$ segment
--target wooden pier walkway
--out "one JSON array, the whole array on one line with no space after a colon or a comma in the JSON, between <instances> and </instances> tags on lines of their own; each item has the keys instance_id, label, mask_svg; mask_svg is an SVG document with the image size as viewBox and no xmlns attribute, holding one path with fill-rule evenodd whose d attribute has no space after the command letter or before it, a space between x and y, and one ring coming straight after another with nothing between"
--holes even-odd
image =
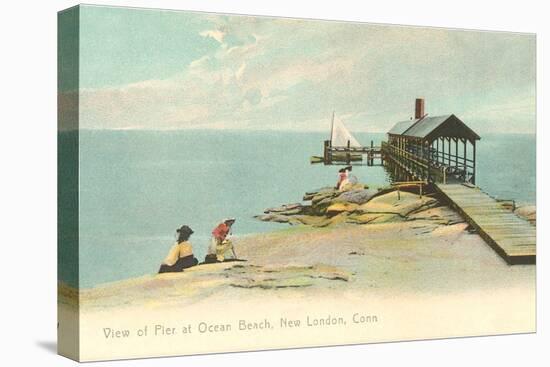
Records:
<instances>
[{"instance_id":1,"label":"wooden pier walkway","mask_svg":"<svg viewBox=\"0 0 550 367\"><path fill-rule=\"evenodd\" d=\"M366 161L368 166L374 166L374 159L378 159L381 165L383 164L383 160L381 147L374 145L372 140L370 147L366 146L351 146L349 139L346 146L333 146L330 140L324 141L324 152L322 160L325 165L342 164L350 165L352 162L363 161L363 155L366 155Z\"/></svg>"},{"instance_id":2,"label":"wooden pier walkway","mask_svg":"<svg viewBox=\"0 0 550 367\"><path fill-rule=\"evenodd\" d=\"M462 184L434 184L436 190L448 200L450 205L456 209L471 226L475 228L483 239L509 264L534 264L536 260L536 228L527 221L520 218L512 212L504 207L497 201L476 187L472 187Z\"/></svg>"}]
</instances>

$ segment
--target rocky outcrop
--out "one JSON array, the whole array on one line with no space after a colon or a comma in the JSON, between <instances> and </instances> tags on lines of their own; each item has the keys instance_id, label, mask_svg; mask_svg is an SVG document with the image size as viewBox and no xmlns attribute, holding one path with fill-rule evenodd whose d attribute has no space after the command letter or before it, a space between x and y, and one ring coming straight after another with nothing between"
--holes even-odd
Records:
<instances>
[{"instance_id":1,"label":"rocky outcrop","mask_svg":"<svg viewBox=\"0 0 550 367\"><path fill-rule=\"evenodd\" d=\"M304 202L305 201L309 201L313 200L314 197L328 193L334 193L336 190L332 187L325 187L319 189L307 192L305 194L303 197Z\"/></svg>"},{"instance_id":2,"label":"rocky outcrop","mask_svg":"<svg viewBox=\"0 0 550 367\"><path fill-rule=\"evenodd\" d=\"M365 214L358 213L354 213L349 216L347 221L350 223L361 224L365 224L372 223L370 224L379 223L384 223L398 221L403 220L398 214L386 213L363 213Z\"/></svg>"},{"instance_id":3,"label":"rocky outcrop","mask_svg":"<svg viewBox=\"0 0 550 367\"><path fill-rule=\"evenodd\" d=\"M373 199L357 207L355 211L362 214L371 213L378 213L395 214L405 218L410 214L420 210L424 210L439 205L439 201L434 198L425 196L421 198L418 195L406 192L401 192L393 191L373 198Z\"/></svg>"},{"instance_id":4,"label":"rocky outcrop","mask_svg":"<svg viewBox=\"0 0 550 367\"><path fill-rule=\"evenodd\" d=\"M243 288L275 289L280 288L291 288L308 287L314 285L317 279L334 280L347 282L351 275L347 272L332 266L321 264L310 266L263 267L259 266L239 265L225 270L230 279L230 286L234 287Z\"/></svg>"},{"instance_id":5,"label":"rocky outcrop","mask_svg":"<svg viewBox=\"0 0 550 367\"><path fill-rule=\"evenodd\" d=\"M264 213L268 214L269 213L280 213L284 215L288 215L299 214L304 210L304 206L303 205L299 203L294 203L296 204L289 204L283 205L279 207L271 208L265 210Z\"/></svg>"},{"instance_id":6,"label":"rocky outcrop","mask_svg":"<svg viewBox=\"0 0 550 367\"><path fill-rule=\"evenodd\" d=\"M193 303L201 300L230 288L243 289L274 290L288 288L332 287L344 284L353 279L353 273L344 268L320 262L311 263L289 259L290 266L283 263L257 264L238 262L225 262L209 264L203 264L186 269L182 272L147 275L80 290L60 282L58 290L59 302L68 307L75 307L81 302L86 305L86 309L103 309L107 307L125 307L137 304L141 305L162 302L166 305L181 307L183 302Z\"/></svg>"},{"instance_id":7,"label":"rocky outcrop","mask_svg":"<svg viewBox=\"0 0 550 367\"><path fill-rule=\"evenodd\" d=\"M343 202L337 202L327 207L326 212L327 216L332 216L337 215L343 212L351 212L349 213L356 211L359 206L359 205L355 203Z\"/></svg>"},{"instance_id":8,"label":"rocky outcrop","mask_svg":"<svg viewBox=\"0 0 550 367\"><path fill-rule=\"evenodd\" d=\"M359 204L363 204L367 202L377 194L378 194L378 190L368 189L360 189L354 190L344 192L336 197L335 201Z\"/></svg>"},{"instance_id":9,"label":"rocky outcrop","mask_svg":"<svg viewBox=\"0 0 550 367\"><path fill-rule=\"evenodd\" d=\"M529 221L531 224L536 225L536 206L521 206L514 210L514 213L520 217L524 219Z\"/></svg>"},{"instance_id":10,"label":"rocky outcrop","mask_svg":"<svg viewBox=\"0 0 550 367\"><path fill-rule=\"evenodd\" d=\"M266 209L262 215L255 216L258 220L292 224L290 225L300 224L317 227L324 227L336 225L341 223L366 224L383 223L406 220L412 215L439 206L440 202L435 198L425 195L421 197L417 194L404 191L398 192L393 188L389 187L376 190L370 188L366 185L358 183L346 187L341 191L328 187L322 188L305 193L303 197L305 204L299 203L289 204L278 207Z\"/></svg>"},{"instance_id":11,"label":"rocky outcrop","mask_svg":"<svg viewBox=\"0 0 550 367\"><path fill-rule=\"evenodd\" d=\"M287 223L291 222L291 217L289 217L293 214L281 214L269 213L267 214L254 216L256 217L254 218L264 221L280 223Z\"/></svg>"},{"instance_id":12,"label":"rocky outcrop","mask_svg":"<svg viewBox=\"0 0 550 367\"><path fill-rule=\"evenodd\" d=\"M429 221L435 224L448 225L452 225L465 222L464 220L457 212L446 206L440 206L438 207L431 208L413 213L407 216L407 221Z\"/></svg>"}]
</instances>

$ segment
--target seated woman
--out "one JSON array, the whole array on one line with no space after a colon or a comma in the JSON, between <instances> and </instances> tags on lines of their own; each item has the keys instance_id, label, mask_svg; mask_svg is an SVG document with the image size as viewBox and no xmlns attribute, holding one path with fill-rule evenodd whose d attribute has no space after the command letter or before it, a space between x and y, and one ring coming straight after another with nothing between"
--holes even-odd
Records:
<instances>
[{"instance_id":1,"label":"seated woman","mask_svg":"<svg viewBox=\"0 0 550 367\"><path fill-rule=\"evenodd\" d=\"M336 187L340 192L345 191L351 186L357 183L358 183L357 177L351 174L352 168L352 166L348 166L339 170L339 178Z\"/></svg>"},{"instance_id":2,"label":"seated woman","mask_svg":"<svg viewBox=\"0 0 550 367\"><path fill-rule=\"evenodd\" d=\"M192 229L184 224L181 228L177 229L178 237L177 243L172 246L167 256L161 265L158 273L175 272L180 272L187 268L197 265L198 261L193 254L192 246L188 240L190 236L194 233Z\"/></svg>"},{"instance_id":3,"label":"seated woman","mask_svg":"<svg viewBox=\"0 0 550 367\"><path fill-rule=\"evenodd\" d=\"M346 168L343 168L338 171L338 179L337 183L335 187L337 190L342 191L343 187L348 183L348 170L347 172Z\"/></svg>"},{"instance_id":4,"label":"seated woman","mask_svg":"<svg viewBox=\"0 0 550 367\"><path fill-rule=\"evenodd\" d=\"M231 228L235 221L235 218L227 218L217 225L212 232L211 246L209 246L207 255L206 255L204 263L212 263L221 262L227 260L233 260L238 259L231 241L227 238L231 233Z\"/></svg>"}]
</instances>

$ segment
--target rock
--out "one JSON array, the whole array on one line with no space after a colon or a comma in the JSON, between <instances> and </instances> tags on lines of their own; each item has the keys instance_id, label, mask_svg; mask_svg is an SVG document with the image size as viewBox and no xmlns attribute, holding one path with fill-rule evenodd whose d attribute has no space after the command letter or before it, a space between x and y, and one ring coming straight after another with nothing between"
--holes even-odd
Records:
<instances>
[{"instance_id":1,"label":"rock","mask_svg":"<svg viewBox=\"0 0 550 367\"><path fill-rule=\"evenodd\" d=\"M310 214L318 216L323 216L326 214L326 210L329 205L325 205L321 206L317 206L313 207L311 212Z\"/></svg>"},{"instance_id":2,"label":"rock","mask_svg":"<svg viewBox=\"0 0 550 367\"><path fill-rule=\"evenodd\" d=\"M304 209L305 208L301 208L303 207L299 208L282 212L279 214L287 216L296 215L303 213Z\"/></svg>"},{"instance_id":3,"label":"rock","mask_svg":"<svg viewBox=\"0 0 550 367\"><path fill-rule=\"evenodd\" d=\"M438 224L446 225L450 225L464 222L464 219L456 212L448 207L444 206L440 206L433 208L427 208L424 210L419 210L414 213L408 215L407 220L416 220L429 221Z\"/></svg>"},{"instance_id":4,"label":"rock","mask_svg":"<svg viewBox=\"0 0 550 367\"><path fill-rule=\"evenodd\" d=\"M301 224L316 227L321 227L319 228L335 225L346 222L346 217L347 219L348 213L344 212L331 216L303 215L296 216L291 219L295 221L295 224Z\"/></svg>"},{"instance_id":5,"label":"rock","mask_svg":"<svg viewBox=\"0 0 550 367\"><path fill-rule=\"evenodd\" d=\"M386 213L369 213L365 214L353 214L347 217L347 223L360 224L374 224L394 222L402 221L404 219L400 215L396 214Z\"/></svg>"},{"instance_id":6,"label":"rock","mask_svg":"<svg viewBox=\"0 0 550 367\"><path fill-rule=\"evenodd\" d=\"M265 214L254 217L260 220L281 223L310 225L316 227L323 227L335 225L345 222L358 224L391 222L401 220L407 216L439 205L438 200L425 196L421 198L416 194L404 191L400 191L400 199L397 198L398 194L394 188L370 189L365 184L356 183L346 185L344 192L328 187L308 192L304 196L304 200L310 200L312 205L305 205L298 203L283 205L279 207L265 209ZM422 216L414 219L427 219ZM446 219L441 218L442 223ZM452 220L446 220L447 224Z\"/></svg>"},{"instance_id":7,"label":"rock","mask_svg":"<svg viewBox=\"0 0 550 367\"><path fill-rule=\"evenodd\" d=\"M314 196L311 201L311 207L310 212L317 215L324 215L328 206L329 206L333 203L333 199L340 193L336 190L332 190L321 194Z\"/></svg>"},{"instance_id":8,"label":"rock","mask_svg":"<svg viewBox=\"0 0 550 367\"><path fill-rule=\"evenodd\" d=\"M297 277L278 279L260 279L258 280L249 278L239 279L235 280L230 283L230 286L241 288L255 288L266 289L289 288L300 288L312 286L314 283L312 278L308 276L300 276L302 277Z\"/></svg>"},{"instance_id":9,"label":"rock","mask_svg":"<svg viewBox=\"0 0 550 367\"><path fill-rule=\"evenodd\" d=\"M298 203L296 204L289 204L283 205L279 207L269 208L263 211L266 214L273 214L285 216L291 216L303 214L310 214L313 208L309 205L303 205ZM258 219L261 219L261 216L257 216Z\"/></svg>"},{"instance_id":10,"label":"rock","mask_svg":"<svg viewBox=\"0 0 550 367\"><path fill-rule=\"evenodd\" d=\"M325 227L337 225L343 223L345 223L349 214L350 213L344 212L343 212L339 214L331 217L320 217L324 219L322 220L318 223L312 226L317 227Z\"/></svg>"},{"instance_id":11,"label":"rock","mask_svg":"<svg viewBox=\"0 0 550 367\"><path fill-rule=\"evenodd\" d=\"M403 219L400 215L396 214L384 214L371 221L370 224L388 223L393 222L398 222L403 220Z\"/></svg>"},{"instance_id":12,"label":"rock","mask_svg":"<svg viewBox=\"0 0 550 367\"><path fill-rule=\"evenodd\" d=\"M334 187L330 186L326 186L321 188L309 191L308 191L304 194L309 195L314 195L320 193L329 191L333 191L334 189Z\"/></svg>"},{"instance_id":13,"label":"rock","mask_svg":"<svg viewBox=\"0 0 550 367\"><path fill-rule=\"evenodd\" d=\"M334 191L325 193L326 194L316 196L312 201L312 213L319 215L323 215L327 213L328 208L335 204L340 203L361 204L367 202L372 197L378 193L375 190L359 189L345 192Z\"/></svg>"},{"instance_id":14,"label":"rock","mask_svg":"<svg viewBox=\"0 0 550 367\"><path fill-rule=\"evenodd\" d=\"M517 215L522 218L527 220L531 223L535 225L536 225L536 206L523 206L518 208L513 212Z\"/></svg>"},{"instance_id":15,"label":"rock","mask_svg":"<svg viewBox=\"0 0 550 367\"><path fill-rule=\"evenodd\" d=\"M275 214L269 213L271 214L258 215L253 217L262 221L268 222L285 223L289 223L290 219L288 216L286 216L279 214Z\"/></svg>"},{"instance_id":16,"label":"rock","mask_svg":"<svg viewBox=\"0 0 550 367\"><path fill-rule=\"evenodd\" d=\"M433 198L428 198L428 200L426 200L422 203L419 205L411 205L412 210L403 215L407 216L426 210L433 208L439 207L441 205L439 201L437 199Z\"/></svg>"},{"instance_id":17,"label":"rock","mask_svg":"<svg viewBox=\"0 0 550 367\"><path fill-rule=\"evenodd\" d=\"M265 209L264 213L278 213L292 211L296 211L296 210L300 211L303 209L303 205L299 203L296 203L292 204L286 204L279 207Z\"/></svg>"},{"instance_id":18,"label":"rock","mask_svg":"<svg viewBox=\"0 0 550 367\"><path fill-rule=\"evenodd\" d=\"M359 190L353 190L344 192L338 196L333 200L336 202L340 202L340 201L358 204L363 204L370 200L374 196L379 192L377 190L365 189L361 189Z\"/></svg>"},{"instance_id":19,"label":"rock","mask_svg":"<svg viewBox=\"0 0 550 367\"><path fill-rule=\"evenodd\" d=\"M322 216L310 215L299 215L293 218L300 223L306 225L313 226L317 226L326 221L326 217Z\"/></svg>"},{"instance_id":20,"label":"rock","mask_svg":"<svg viewBox=\"0 0 550 367\"><path fill-rule=\"evenodd\" d=\"M339 196L339 192L335 190L333 190L329 192L320 193L312 197L311 201L313 206L317 204L323 200L329 198L329 199L337 196L338 194Z\"/></svg>"},{"instance_id":21,"label":"rock","mask_svg":"<svg viewBox=\"0 0 550 367\"><path fill-rule=\"evenodd\" d=\"M312 272L310 275L311 277L332 280L338 280L347 281L351 278L351 274L349 272L345 271L333 266L324 264L316 264L310 268Z\"/></svg>"},{"instance_id":22,"label":"rock","mask_svg":"<svg viewBox=\"0 0 550 367\"><path fill-rule=\"evenodd\" d=\"M320 207L325 206L325 207L330 205L334 203L334 197L325 197L324 199L320 200L320 201L315 203L315 206Z\"/></svg>"},{"instance_id":23,"label":"rock","mask_svg":"<svg viewBox=\"0 0 550 367\"><path fill-rule=\"evenodd\" d=\"M373 198L366 203L359 206L356 210L359 213L376 213L397 214L404 217L423 208L431 207L439 204L436 199L424 196L420 199L418 195L406 192L400 192L398 197L398 191L394 191L381 195L379 195Z\"/></svg>"},{"instance_id":24,"label":"rock","mask_svg":"<svg viewBox=\"0 0 550 367\"><path fill-rule=\"evenodd\" d=\"M338 214L342 212L351 212L355 211L358 207L358 204L352 203L343 202L339 202L331 205L326 209L326 212L329 216Z\"/></svg>"},{"instance_id":25,"label":"rock","mask_svg":"<svg viewBox=\"0 0 550 367\"><path fill-rule=\"evenodd\" d=\"M349 184L345 184L340 191L342 192L357 190L362 190L367 188L369 187L365 185L360 183L347 183Z\"/></svg>"},{"instance_id":26,"label":"rock","mask_svg":"<svg viewBox=\"0 0 550 367\"><path fill-rule=\"evenodd\" d=\"M516 209L515 211L516 215L523 216L521 217L526 217L534 215L536 215L536 206L532 205L528 206L522 206Z\"/></svg>"},{"instance_id":27,"label":"rock","mask_svg":"<svg viewBox=\"0 0 550 367\"><path fill-rule=\"evenodd\" d=\"M317 264L312 266L289 266L261 267L243 266L238 269L233 268L227 269L227 274L230 279L230 286L241 288L252 288L269 289L284 288L307 287L319 284L318 278L322 281L343 281L347 282L351 277L351 273L329 265L321 264Z\"/></svg>"},{"instance_id":28,"label":"rock","mask_svg":"<svg viewBox=\"0 0 550 367\"><path fill-rule=\"evenodd\" d=\"M317 195L329 192L332 192L336 190L332 187L323 187L323 188L307 192L305 194L303 198L304 201L307 201L312 200L313 197Z\"/></svg>"},{"instance_id":29,"label":"rock","mask_svg":"<svg viewBox=\"0 0 550 367\"><path fill-rule=\"evenodd\" d=\"M458 223L456 224L444 226L439 226L434 229L429 233L433 236L441 236L458 235L465 231L469 224L465 223Z\"/></svg>"},{"instance_id":30,"label":"rock","mask_svg":"<svg viewBox=\"0 0 550 367\"><path fill-rule=\"evenodd\" d=\"M353 214L348 217L347 221L351 223L360 224L366 224L371 222L383 215L384 214L365 213L367 214Z\"/></svg>"}]
</instances>

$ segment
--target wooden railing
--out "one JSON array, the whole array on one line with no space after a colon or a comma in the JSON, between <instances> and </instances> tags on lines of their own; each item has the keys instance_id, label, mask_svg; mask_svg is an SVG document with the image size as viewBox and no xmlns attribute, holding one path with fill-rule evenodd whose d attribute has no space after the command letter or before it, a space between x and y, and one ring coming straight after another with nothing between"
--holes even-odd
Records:
<instances>
[{"instance_id":1,"label":"wooden railing","mask_svg":"<svg viewBox=\"0 0 550 367\"><path fill-rule=\"evenodd\" d=\"M428 161L424 158L418 156L411 152L383 142L382 145L382 149L387 149L391 153L398 157L404 157L409 161L414 163L426 169L429 167Z\"/></svg>"},{"instance_id":2,"label":"wooden railing","mask_svg":"<svg viewBox=\"0 0 550 367\"><path fill-rule=\"evenodd\" d=\"M419 187L419 197L421 200L423 192L422 187L424 186L422 185L427 185L429 181L423 180L420 180L416 181L402 181L394 182L390 185L396 187L397 189L398 200L402 199L401 198L400 193L400 188L404 186L418 185Z\"/></svg>"},{"instance_id":3,"label":"wooden railing","mask_svg":"<svg viewBox=\"0 0 550 367\"><path fill-rule=\"evenodd\" d=\"M467 182L472 179L472 175L469 170L473 168L473 164L467 164L474 161L468 159L456 162L450 162L455 164L448 165L438 160L431 160L421 154L417 154L413 151L406 150L390 144L386 142L382 142L381 147L382 154L393 161L399 166L404 169L414 178L436 182L447 183L449 177L454 176L460 177ZM434 155L427 148L425 152L425 156Z\"/></svg>"}]
</instances>

